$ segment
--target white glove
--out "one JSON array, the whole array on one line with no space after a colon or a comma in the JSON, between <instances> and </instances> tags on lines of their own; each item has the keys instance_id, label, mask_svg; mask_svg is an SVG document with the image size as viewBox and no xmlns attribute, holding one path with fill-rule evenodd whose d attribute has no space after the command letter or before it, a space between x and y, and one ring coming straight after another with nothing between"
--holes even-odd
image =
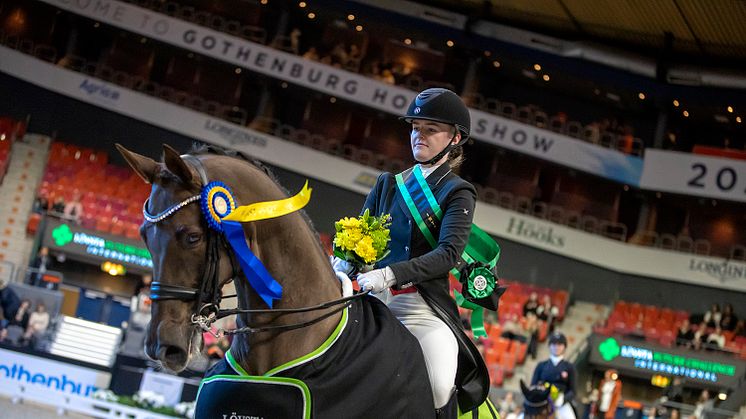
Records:
<instances>
[{"instance_id":1,"label":"white glove","mask_svg":"<svg viewBox=\"0 0 746 419\"><path fill-rule=\"evenodd\" d=\"M338 272L342 272L349 276L354 270L353 265L346 261L335 256L331 257L331 263L334 271Z\"/></svg>"},{"instance_id":2,"label":"white glove","mask_svg":"<svg viewBox=\"0 0 746 419\"><path fill-rule=\"evenodd\" d=\"M562 407L560 406L564 405L564 395L563 393L559 393L556 400L554 401L554 405L557 407Z\"/></svg>"},{"instance_id":3,"label":"white glove","mask_svg":"<svg viewBox=\"0 0 746 419\"><path fill-rule=\"evenodd\" d=\"M358 275L357 280L359 285L362 290L369 290L374 293L379 293L386 289L387 289L396 284L395 276L390 267L387 267L382 269L377 269L364 273Z\"/></svg>"}]
</instances>

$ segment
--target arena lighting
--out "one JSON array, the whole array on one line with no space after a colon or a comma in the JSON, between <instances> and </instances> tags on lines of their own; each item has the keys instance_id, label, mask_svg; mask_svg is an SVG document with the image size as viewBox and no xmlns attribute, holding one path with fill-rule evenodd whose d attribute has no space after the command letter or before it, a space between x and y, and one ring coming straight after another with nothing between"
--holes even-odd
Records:
<instances>
[{"instance_id":1,"label":"arena lighting","mask_svg":"<svg viewBox=\"0 0 746 419\"><path fill-rule=\"evenodd\" d=\"M242 70L242 69L238 67L236 68L235 68L234 72L237 74L241 74Z\"/></svg>"},{"instance_id":2,"label":"arena lighting","mask_svg":"<svg viewBox=\"0 0 746 419\"><path fill-rule=\"evenodd\" d=\"M535 63L533 67L535 71L540 71L542 67L541 66L541 65L537 63L536 65Z\"/></svg>"},{"instance_id":3,"label":"arena lighting","mask_svg":"<svg viewBox=\"0 0 746 419\"><path fill-rule=\"evenodd\" d=\"M689 112L686 110L685 109L682 113L684 117L689 117Z\"/></svg>"},{"instance_id":4,"label":"arena lighting","mask_svg":"<svg viewBox=\"0 0 746 419\"><path fill-rule=\"evenodd\" d=\"M361 32L363 30L363 26L361 25L357 25L355 28L356 31Z\"/></svg>"},{"instance_id":5,"label":"arena lighting","mask_svg":"<svg viewBox=\"0 0 746 419\"><path fill-rule=\"evenodd\" d=\"M307 13L309 14L307 15L309 19L314 19L316 16L316 14L312 12L309 12L311 13Z\"/></svg>"},{"instance_id":6,"label":"arena lighting","mask_svg":"<svg viewBox=\"0 0 746 419\"><path fill-rule=\"evenodd\" d=\"M300 8L305 8L307 4L305 3L307 2L300 2L299 5Z\"/></svg>"},{"instance_id":7,"label":"arena lighting","mask_svg":"<svg viewBox=\"0 0 746 419\"><path fill-rule=\"evenodd\" d=\"M330 101L331 103L335 103L337 99L334 97L330 97Z\"/></svg>"},{"instance_id":8,"label":"arena lighting","mask_svg":"<svg viewBox=\"0 0 746 419\"><path fill-rule=\"evenodd\" d=\"M404 44L406 45L410 45L412 44L412 40L409 38L405 38L404 40Z\"/></svg>"},{"instance_id":9,"label":"arena lighting","mask_svg":"<svg viewBox=\"0 0 746 419\"><path fill-rule=\"evenodd\" d=\"M97 28L101 25L100 24L99 22L95 22L93 26L95 27L93 28Z\"/></svg>"},{"instance_id":10,"label":"arena lighting","mask_svg":"<svg viewBox=\"0 0 746 419\"><path fill-rule=\"evenodd\" d=\"M674 99L673 102L673 106L678 107L680 104L678 100Z\"/></svg>"},{"instance_id":11,"label":"arena lighting","mask_svg":"<svg viewBox=\"0 0 746 419\"><path fill-rule=\"evenodd\" d=\"M499 61L495 60L494 62L493 60L493 65L495 68L499 68L501 65L501 63Z\"/></svg>"},{"instance_id":12,"label":"arena lighting","mask_svg":"<svg viewBox=\"0 0 746 419\"><path fill-rule=\"evenodd\" d=\"M544 74L542 77L543 80L547 82L550 80L550 76L548 74Z\"/></svg>"},{"instance_id":13,"label":"arena lighting","mask_svg":"<svg viewBox=\"0 0 746 419\"><path fill-rule=\"evenodd\" d=\"M628 185L624 185L623 187L624 191L629 191L629 187Z\"/></svg>"},{"instance_id":14,"label":"arena lighting","mask_svg":"<svg viewBox=\"0 0 746 419\"><path fill-rule=\"evenodd\" d=\"M355 20L355 15L351 14L350 13L347 17L348 20L351 21Z\"/></svg>"},{"instance_id":15,"label":"arena lighting","mask_svg":"<svg viewBox=\"0 0 746 419\"><path fill-rule=\"evenodd\" d=\"M259 2L263 5L264 5L268 4L268 0L262 0Z\"/></svg>"},{"instance_id":16,"label":"arena lighting","mask_svg":"<svg viewBox=\"0 0 746 419\"><path fill-rule=\"evenodd\" d=\"M101 269L105 272L109 273L112 276L120 276L125 274L126 270L123 265L115 263L109 261L105 261L101 266Z\"/></svg>"},{"instance_id":17,"label":"arena lighting","mask_svg":"<svg viewBox=\"0 0 746 419\"><path fill-rule=\"evenodd\" d=\"M646 97L644 93L640 92L639 94L638 92L638 98L641 100L645 100Z\"/></svg>"},{"instance_id":18,"label":"arena lighting","mask_svg":"<svg viewBox=\"0 0 746 419\"><path fill-rule=\"evenodd\" d=\"M723 392L720 392L718 395L718 399L722 401L725 401L727 398L727 394Z\"/></svg>"},{"instance_id":19,"label":"arena lighting","mask_svg":"<svg viewBox=\"0 0 746 419\"><path fill-rule=\"evenodd\" d=\"M727 110L729 113L733 113L734 110L732 106L729 106L728 105Z\"/></svg>"},{"instance_id":20,"label":"arena lighting","mask_svg":"<svg viewBox=\"0 0 746 419\"><path fill-rule=\"evenodd\" d=\"M4 141L6 139L6 135L4 134L0 134L0 141Z\"/></svg>"},{"instance_id":21,"label":"arena lighting","mask_svg":"<svg viewBox=\"0 0 746 419\"><path fill-rule=\"evenodd\" d=\"M452 40L448 40L446 43L448 47L452 47L454 46L454 42Z\"/></svg>"},{"instance_id":22,"label":"arena lighting","mask_svg":"<svg viewBox=\"0 0 746 419\"><path fill-rule=\"evenodd\" d=\"M736 118L736 122L739 123L743 122L742 121L742 120L740 116L737 116Z\"/></svg>"},{"instance_id":23,"label":"arena lighting","mask_svg":"<svg viewBox=\"0 0 746 419\"><path fill-rule=\"evenodd\" d=\"M486 50L485 52L484 50L484 53L485 57L489 57L491 56L491 52Z\"/></svg>"},{"instance_id":24,"label":"arena lighting","mask_svg":"<svg viewBox=\"0 0 746 419\"><path fill-rule=\"evenodd\" d=\"M140 39L140 43L143 44L147 43L147 38L143 37Z\"/></svg>"}]
</instances>

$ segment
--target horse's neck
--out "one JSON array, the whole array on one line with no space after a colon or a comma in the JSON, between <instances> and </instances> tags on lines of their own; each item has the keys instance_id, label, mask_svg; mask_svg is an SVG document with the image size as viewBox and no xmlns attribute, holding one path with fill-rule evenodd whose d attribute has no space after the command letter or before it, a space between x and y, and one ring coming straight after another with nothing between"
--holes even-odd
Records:
<instances>
[{"instance_id":1,"label":"horse's neck","mask_svg":"<svg viewBox=\"0 0 746 419\"><path fill-rule=\"evenodd\" d=\"M257 231L256 243L252 243L255 247L257 255L278 282L283 285L282 299L275 302L274 308L295 308L311 306L336 299L341 297L341 288L328 261L321 250L317 241L302 217L297 213L279 221L286 224L280 229L275 229L271 232ZM275 367L286 363L309 353L317 348L327 339L339 322L342 313L337 313L328 318L312 325L302 328L279 333L273 332L261 332L244 339L236 339L231 351L246 371L253 375L262 374ZM256 315L243 317L240 321L247 323L253 327L296 324L311 320L330 310L315 311L280 316L276 315ZM255 292L244 286L248 293L251 307L264 307ZM271 239L262 240L269 234L273 235Z\"/></svg>"}]
</instances>

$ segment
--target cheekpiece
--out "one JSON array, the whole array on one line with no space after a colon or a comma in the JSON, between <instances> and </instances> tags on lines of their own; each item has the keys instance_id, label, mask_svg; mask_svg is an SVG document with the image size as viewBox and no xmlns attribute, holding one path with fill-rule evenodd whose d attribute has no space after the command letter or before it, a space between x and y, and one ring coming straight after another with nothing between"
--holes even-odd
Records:
<instances>
[{"instance_id":1,"label":"cheekpiece","mask_svg":"<svg viewBox=\"0 0 746 419\"><path fill-rule=\"evenodd\" d=\"M204 186L201 195L201 205L202 211L210 228L219 232L223 232L222 219L232 212L236 207L233 196L227 185L219 181L213 181Z\"/></svg>"}]
</instances>

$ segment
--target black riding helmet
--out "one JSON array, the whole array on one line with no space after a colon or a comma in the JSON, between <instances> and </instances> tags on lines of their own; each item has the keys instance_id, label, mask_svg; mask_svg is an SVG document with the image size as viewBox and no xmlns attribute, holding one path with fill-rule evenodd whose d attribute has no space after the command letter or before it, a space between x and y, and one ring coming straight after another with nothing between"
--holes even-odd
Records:
<instances>
[{"instance_id":1,"label":"black riding helmet","mask_svg":"<svg viewBox=\"0 0 746 419\"><path fill-rule=\"evenodd\" d=\"M470 114L468 109L462 100L456 93L444 88L431 88L423 91L418 94L409 106L406 114L399 119L411 124L414 119L429 120L455 126L461 134L462 138L458 145L462 145L469 136L471 121ZM421 164L432 164L438 161L446 154L456 146L450 143L447 147L431 159L425 162L416 161Z\"/></svg>"},{"instance_id":2,"label":"black riding helmet","mask_svg":"<svg viewBox=\"0 0 746 419\"><path fill-rule=\"evenodd\" d=\"M411 103L408 108L406 115L399 118L409 123L414 119L418 119L429 120L444 123L451 125L455 125L462 135L462 142L469 137L471 121L469 111L463 101L456 93L444 88L429 88L419 93Z\"/></svg>"}]
</instances>

